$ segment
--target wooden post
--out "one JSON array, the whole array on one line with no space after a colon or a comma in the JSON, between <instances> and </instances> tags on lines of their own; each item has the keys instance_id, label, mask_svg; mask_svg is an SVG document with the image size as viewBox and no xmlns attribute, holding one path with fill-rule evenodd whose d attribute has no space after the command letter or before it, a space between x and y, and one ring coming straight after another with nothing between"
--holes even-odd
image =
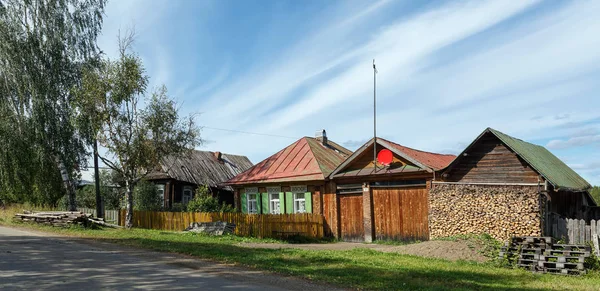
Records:
<instances>
[{"instance_id":1,"label":"wooden post","mask_svg":"<svg viewBox=\"0 0 600 291\"><path fill-rule=\"evenodd\" d=\"M368 183L363 183L363 213L364 235L364 241L369 243L373 241L373 226L372 228L373 223L372 219L373 215L372 204L372 199L371 190Z\"/></svg>"},{"instance_id":2,"label":"wooden post","mask_svg":"<svg viewBox=\"0 0 600 291\"><path fill-rule=\"evenodd\" d=\"M595 251L597 256L600 255L599 243L599 239L597 229L598 226L596 221L595 220L591 220L590 222L591 228L591 239L594 247L594 251Z\"/></svg>"},{"instance_id":3,"label":"wooden post","mask_svg":"<svg viewBox=\"0 0 600 291\"><path fill-rule=\"evenodd\" d=\"M238 188L234 188L234 207L236 211L237 212L241 212L241 198L240 191Z\"/></svg>"}]
</instances>

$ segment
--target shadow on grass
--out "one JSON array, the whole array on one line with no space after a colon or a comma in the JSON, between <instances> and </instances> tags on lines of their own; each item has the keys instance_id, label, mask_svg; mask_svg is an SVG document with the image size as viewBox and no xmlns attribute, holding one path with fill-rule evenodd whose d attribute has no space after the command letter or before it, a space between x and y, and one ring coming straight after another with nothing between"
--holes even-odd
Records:
<instances>
[{"instance_id":1,"label":"shadow on grass","mask_svg":"<svg viewBox=\"0 0 600 291\"><path fill-rule=\"evenodd\" d=\"M254 249L227 244L200 242L186 242L167 240L156 238L123 238L121 239L102 239L116 243L147 248L155 250L181 253L228 263L234 262L261 269L333 283L347 287L370 289L446 290L451 289L474 290L490 289L501 290L546 290L541 288L526 287L532 281L536 277L528 273L499 269L495 272L488 271L491 266L461 263L457 264L445 261L411 257L393 254L385 254L369 250L360 249L348 251L311 251L292 249Z\"/></svg>"}]
</instances>

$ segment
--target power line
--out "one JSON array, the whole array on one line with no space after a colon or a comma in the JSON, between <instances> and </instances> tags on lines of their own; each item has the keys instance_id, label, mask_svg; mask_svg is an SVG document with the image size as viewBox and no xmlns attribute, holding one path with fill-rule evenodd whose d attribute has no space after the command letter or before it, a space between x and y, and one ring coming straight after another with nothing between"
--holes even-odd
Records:
<instances>
[{"instance_id":1,"label":"power line","mask_svg":"<svg viewBox=\"0 0 600 291\"><path fill-rule=\"evenodd\" d=\"M225 131L239 133L257 135L266 136L284 138L293 139L297 139L297 137L293 137L280 135L270 134L261 133L251 132L236 130L229 129L217 128L205 126L201 127L203 128L215 130Z\"/></svg>"}]
</instances>

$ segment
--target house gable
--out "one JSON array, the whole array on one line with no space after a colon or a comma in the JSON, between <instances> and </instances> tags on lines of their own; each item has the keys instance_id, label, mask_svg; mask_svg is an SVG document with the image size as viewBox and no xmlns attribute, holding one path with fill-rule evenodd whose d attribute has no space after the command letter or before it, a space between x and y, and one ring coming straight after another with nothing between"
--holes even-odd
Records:
<instances>
[{"instance_id":1,"label":"house gable","mask_svg":"<svg viewBox=\"0 0 600 291\"><path fill-rule=\"evenodd\" d=\"M450 182L471 182L494 183L539 183L538 179L539 175L529 164L503 143L500 139L490 132L486 132L465 150L449 168L444 173L444 180Z\"/></svg>"}]
</instances>

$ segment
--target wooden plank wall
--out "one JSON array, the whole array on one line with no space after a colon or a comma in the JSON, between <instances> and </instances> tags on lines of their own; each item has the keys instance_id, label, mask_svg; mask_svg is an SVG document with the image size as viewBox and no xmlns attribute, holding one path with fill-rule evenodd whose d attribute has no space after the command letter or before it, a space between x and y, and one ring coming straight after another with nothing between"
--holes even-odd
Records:
<instances>
[{"instance_id":1,"label":"wooden plank wall","mask_svg":"<svg viewBox=\"0 0 600 291\"><path fill-rule=\"evenodd\" d=\"M564 240L566 243L573 244L579 244L579 245L591 243L599 256L600 254L599 244L600 240L600 220L596 220L572 219L564 217L555 213L550 213L548 222L550 225L549 229L550 233L548 235L560 240Z\"/></svg>"},{"instance_id":2,"label":"wooden plank wall","mask_svg":"<svg viewBox=\"0 0 600 291\"><path fill-rule=\"evenodd\" d=\"M342 240L347 241L352 241L363 242L364 240L363 206L363 195L362 194L347 194L339 195L340 226L340 235Z\"/></svg>"},{"instance_id":3,"label":"wooden plank wall","mask_svg":"<svg viewBox=\"0 0 600 291\"><path fill-rule=\"evenodd\" d=\"M323 216L319 214L308 213L300 214L281 214L277 215L263 214L223 213L206 213L172 212L134 211L133 222L133 227L162 230L181 231L187 227L193 222L209 222L224 221L236 224L235 234L241 236L246 236L264 238L274 238L279 236L281 232L295 232L308 237L317 238L324 238L324 223ZM119 225L125 226L125 210L121 210Z\"/></svg>"},{"instance_id":4,"label":"wooden plank wall","mask_svg":"<svg viewBox=\"0 0 600 291\"><path fill-rule=\"evenodd\" d=\"M338 206L336 192L336 184L332 182L327 182L323 188L322 201L322 212L324 220L325 235L331 237L338 237L339 233L338 223Z\"/></svg>"},{"instance_id":5,"label":"wooden plank wall","mask_svg":"<svg viewBox=\"0 0 600 291\"><path fill-rule=\"evenodd\" d=\"M428 223L428 190L424 187L413 187L409 188L372 188L374 213L375 237L378 240L428 240L429 236Z\"/></svg>"},{"instance_id":6,"label":"wooden plank wall","mask_svg":"<svg viewBox=\"0 0 600 291\"><path fill-rule=\"evenodd\" d=\"M526 164L526 162L520 158L508 148L497 138L492 133L487 133L467 152L467 156L460 157L460 161L447 172L448 176L444 181L457 182L483 182L506 183L538 183L538 174Z\"/></svg>"}]
</instances>

